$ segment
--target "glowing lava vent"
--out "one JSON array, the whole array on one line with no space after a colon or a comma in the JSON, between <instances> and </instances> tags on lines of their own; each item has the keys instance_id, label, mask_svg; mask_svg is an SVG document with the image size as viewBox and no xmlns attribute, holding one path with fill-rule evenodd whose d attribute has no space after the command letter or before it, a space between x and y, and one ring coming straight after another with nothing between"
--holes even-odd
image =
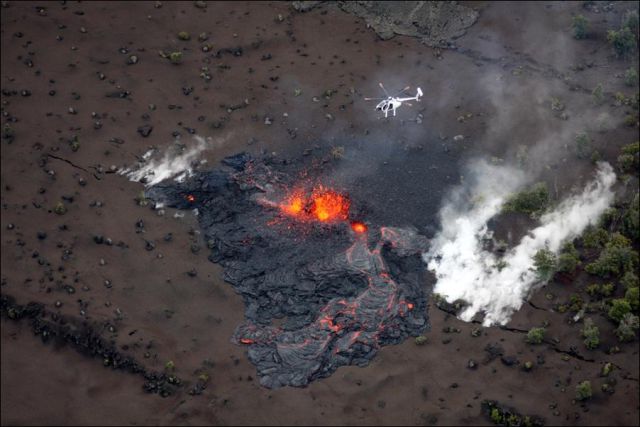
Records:
<instances>
[{"instance_id":1,"label":"glowing lava vent","mask_svg":"<svg viewBox=\"0 0 640 427\"><path fill-rule=\"evenodd\" d=\"M317 220L322 222L343 221L348 218L350 203L348 197L336 191L324 187L320 185L314 188L309 196L302 190L294 190L280 205L280 209L285 213L301 220Z\"/></svg>"}]
</instances>

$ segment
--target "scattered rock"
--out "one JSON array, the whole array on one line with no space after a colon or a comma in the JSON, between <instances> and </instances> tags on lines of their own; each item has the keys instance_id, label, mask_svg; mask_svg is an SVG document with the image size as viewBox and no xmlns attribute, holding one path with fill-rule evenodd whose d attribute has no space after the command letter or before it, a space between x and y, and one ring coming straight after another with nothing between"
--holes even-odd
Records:
<instances>
[{"instance_id":1,"label":"scattered rock","mask_svg":"<svg viewBox=\"0 0 640 427\"><path fill-rule=\"evenodd\" d=\"M137 128L137 132L143 137L148 137L151 133L154 127L148 124L147 124Z\"/></svg>"}]
</instances>

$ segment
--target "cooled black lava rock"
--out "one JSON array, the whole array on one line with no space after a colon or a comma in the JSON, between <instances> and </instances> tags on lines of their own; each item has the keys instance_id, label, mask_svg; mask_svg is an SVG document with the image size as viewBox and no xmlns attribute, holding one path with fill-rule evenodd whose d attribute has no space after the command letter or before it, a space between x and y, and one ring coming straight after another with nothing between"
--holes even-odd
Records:
<instances>
[{"instance_id":1,"label":"cooled black lava rock","mask_svg":"<svg viewBox=\"0 0 640 427\"><path fill-rule=\"evenodd\" d=\"M255 159L244 153L223 160L221 168L196 174L183 182L165 181L147 190L145 197L168 206L183 209L197 209L200 224L210 252L209 259L224 266L224 278L244 299L246 321L236 329L233 341L248 346L248 357L257 368L261 384L270 388L285 386L305 386L311 381L331 375L338 367L345 365L366 366L381 346L400 343L409 336L419 336L428 326L426 299L428 293L421 255L427 248L428 240L411 228L372 226L365 232L353 232L348 221L323 222L303 221L287 215L280 207L287 190L298 184L290 169L292 163L270 158ZM362 219L362 204L351 194L351 213ZM280 326L273 326L274 319L282 319Z\"/></svg>"}]
</instances>

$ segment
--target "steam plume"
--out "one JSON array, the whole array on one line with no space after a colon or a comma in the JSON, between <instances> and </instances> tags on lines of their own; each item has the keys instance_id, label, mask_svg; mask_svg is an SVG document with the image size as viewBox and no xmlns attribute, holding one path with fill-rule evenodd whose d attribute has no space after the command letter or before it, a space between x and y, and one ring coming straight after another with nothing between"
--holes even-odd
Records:
<instances>
[{"instance_id":1,"label":"steam plume","mask_svg":"<svg viewBox=\"0 0 640 427\"><path fill-rule=\"evenodd\" d=\"M434 292L441 294L450 302L461 299L469 303L459 316L463 321L470 321L477 313L484 312L483 325L506 324L514 311L518 310L530 292L540 283L532 267L534 254L545 247L556 254L565 240L576 238L589 223L595 222L613 200L612 188L616 178L612 168L608 163L599 163L596 178L588 184L581 194L567 198L553 211L541 217L539 226L528 233L517 246L509 250L502 259L508 264L500 270L496 266L501 259L483 248L482 241L491 237L487 224L500 210L507 196L523 183L524 179L521 173L510 168L489 166L485 162L474 166L477 182L469 188L458 188L440 211L442 229L434 239L430 250L422 256L424 260L435 274L437 281ZM482 195L472 203L467 201L469 195Z\"/></svg>"},{"instance_id":2,"label":"steam plume","mask_svg":"<svg viewBox=\"0 0 640 427\"><path fill-rule=\"evenodd\" d=\"M195 145L185 149L177 154L170 148L165 151L161 158L152 158L155 150L148 151L143 157L144 162L141 163L138 168L129 168L121 170L119 173L128 177L133 181L143 181L146 186L152 186L166 179L175 177L175 180L180 182L185 178L192 175L194 163L200 154L206 149L212 146L211 142L199 136L194 136Z\"/></svg>"}]
</instances>

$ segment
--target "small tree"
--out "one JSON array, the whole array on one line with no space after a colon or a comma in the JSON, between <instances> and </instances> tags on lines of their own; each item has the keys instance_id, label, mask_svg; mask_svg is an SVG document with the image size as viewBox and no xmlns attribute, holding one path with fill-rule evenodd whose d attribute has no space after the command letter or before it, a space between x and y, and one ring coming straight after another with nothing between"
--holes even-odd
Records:
<instances>
[{"instance_id":1,"label":"small tree","mask_svg":"<svg viewBox=\"0 0 640 427\"><path fill-rule=\"evenodd\" d=\"M599 105L604 101L604 96L602 84L598 84L593 90L592 93L592 97L594 104Z\"/></svg>"},{"instance_id":2,"label":"small tree","mask_svg":"<svg viewBox=\"0 0 640 427\"><path fill-rule=\"evenodd\" d=\"M558 258L558 271L568 273L572 273L580 264L579 254L572 242L567 242L563 247L561 253Z\"/></svg>"},{"instance_id":3,"label":"small tree","mask_svg":"<svg viewBox=\"0 0 640 427\"><path fill-rule=\"evenodd\" d=\"M618 164L623 173L637 173L640 168L640 143L636 142L637 143L628 144L622 148L621 153L618 157Z\"/></svg>"},{"instance_id":4,"label":"small tree","mask_svg":"<svg viewBox=\"0 0 640 427\"><path fill-rule=\"evenodd\" d=\"M582 401L586 400L592 397L593 394L590 381L586 380L581 382L576 386L576 399Z\"/></svg>"},{"instance_id":5,"label":"small tree","mask_svg":"<svg viewBox=\"0 0 640 427\"><path fill-rule=\"evenodd\" d=\"M574 38L579 39L583 39L587 37L587 33L589 24L589 21L582 15L577 15L572 18L572 26L573 30Z\"/></svg>"},{"instance_id":6,"label":"small tree","mask_svg":"<svg viewBox=\"0 0 640 427\"><path fill-rule=\"evenodd\" d=\"M622 219L622 232L631 239L636 242L640 242L640 193L636 192L635 196L627 208ZM638 169L638 165L636 167L636 172ZM637 159L635 164L637 165Z\"/></svg>"},{"instance_id":7,"label":"small tree","mask_svg":"<svg viewBox=\"0 0 640 427\"><path fill-rule=\"evenodd\" d=\"M633 287L626 290L625 299L630 305L633 312L638 312L640 305L640 288L636 287Z\"/></svg>"},{"instance_id":8,"label":"small tree","mask_svg":"<svg viewBox=\"0 0 640 427\"><path fill-rule=\"evenodd\" d=\"M589 137L586 133L581 133L576 135L575 139L576 151L578 158L583 159L587 158L591 152L590 148L591 144Z\"/></svg>"},{"instance_id":9,"label":"small tree","mask_svg":"<svg viewBox=\"0 0 640 427\"><path fill-rule=\"evenodd\" d=\"M614 299L608 314L610 318L620 323L626 314L631 312L631 306L627 300L623 299Z\"/></svg>"},{"instance_id":10,"label":"small tree","mask_svg":"<svg viewBox=\"0 0 640 427\"><path fill-rule=\"evenodd\" d=\"M598 327L594 325L592 319L588 318L584 320L584 326L581 332L583 339L584 337L584 341L585 346L589 349L594 349L598 347L600 343L599 338L599 331Z\"/></svg>"},{"instance_id":11,"label":"small tree","mask_svg":"<svg viewBox=\"0 0 640 427\"><path fill-rule=\"evenodd\" d=\"M181 63L182 61L182 52L178 51L173 51L175 52L171 52L168 57L171 63L176 64L176 65Z\"/></svg>"},{"instance_id":12,"label":"small tree","mask_svg":"<svg viewBox=\"0 0 640 427\"><path fill-rule=\"evenodd\" d=\"M512 195L509 198L505 203L503 207L503 212L517 212L529 214L533 217L538 216L546 210L550 199L548 188L545 182L540 182L527 189Z\"/></svg>"},{"instance_id":13,"label":"small tree","mask_svg":"<svg viewBox=\"0 0 640 427\"><path fill-rule=\"evenodd\" d=\"M587 248L601 248L608 242L609 238L607 231L602 228L596 227L590 224L583 233L582 237L583 245Z\"/></svg>"},{"instance_id":14,"label":"small tree","mask_svg":"<svg viewBox=\"0 0 640 427\"><path fill-rule=\"evenodd\" d=\"M629 10L624 14L623 21L623 27L627 28L634 34L638 35L639 25L639 18L637 10Z\"/></svg>"},{"instance_id":15,"label":"small tree","mask_svg":"<svg viewBox=\"0 0 640 427\"><path fill-rule=\"evenodd\" d=\"M640 286L640 280L636 274L632 271L627 271L619 282L627 289Z\"/></svg>"},{"instance_id":16,"label":"small tree","mask_svg":"<svg viewBox=\"0 0 640 427\"><path fill-rule=\"evenodd\" d=\"M626 313L620 322L619 326L615 331L619 341L624 342L633 341L636 337L636 333L640 326L640 322L639 317L635 315L630 313Z\"/></svg>"},{"instance_id":17,"label":"small tree","mask_svg":"<svg viewBox=\"0 0 640 427\"><path fill-rule=\"evenodd\" d=\"M622 58L627 57L630 53L634 51L637 43L636 38L634 34L628 27L624 27L618 31L613 30L609 30L607 34L607 39L614 49L617 55Z\"/></svg>"},{"instance_id":18,"label":"small tree","mask_svg":"<svg viewBox=\"0 0 640 427\"><path fill-rule=\"evenodd\" d=\"M548 280L552 277L556 270L557 264L556 257L554 253L547 249L540 249L533 257L537 275L542 280Z\"/></svg>"},{"instance_id":19,"label":"small tree","mask_svg":"<svg viewBox=\"0 0 640 427\"><path fill-rule=\"evenodd\" d=\"M542 327L534 327L529 330L525 338L525 341L530 344L534 344L535 345L540 344L543 342L546 330Z\"/></svg>"},{"instance_id":20,"label":"small tree","mask_svg":"<svg viewBox=\"0 0 640 427\"><path fill-rule=\"evenodd\" d=\"M633 248L629 239L618 233L613 233L609 241L605 246L598 259L592 263L588 264L585 269L588 273L597 275L606 278L613 276L618 276L624 274L629 271L635 271L639 262L639 258L638 254Z\"/></svg>"}]
</instances>

